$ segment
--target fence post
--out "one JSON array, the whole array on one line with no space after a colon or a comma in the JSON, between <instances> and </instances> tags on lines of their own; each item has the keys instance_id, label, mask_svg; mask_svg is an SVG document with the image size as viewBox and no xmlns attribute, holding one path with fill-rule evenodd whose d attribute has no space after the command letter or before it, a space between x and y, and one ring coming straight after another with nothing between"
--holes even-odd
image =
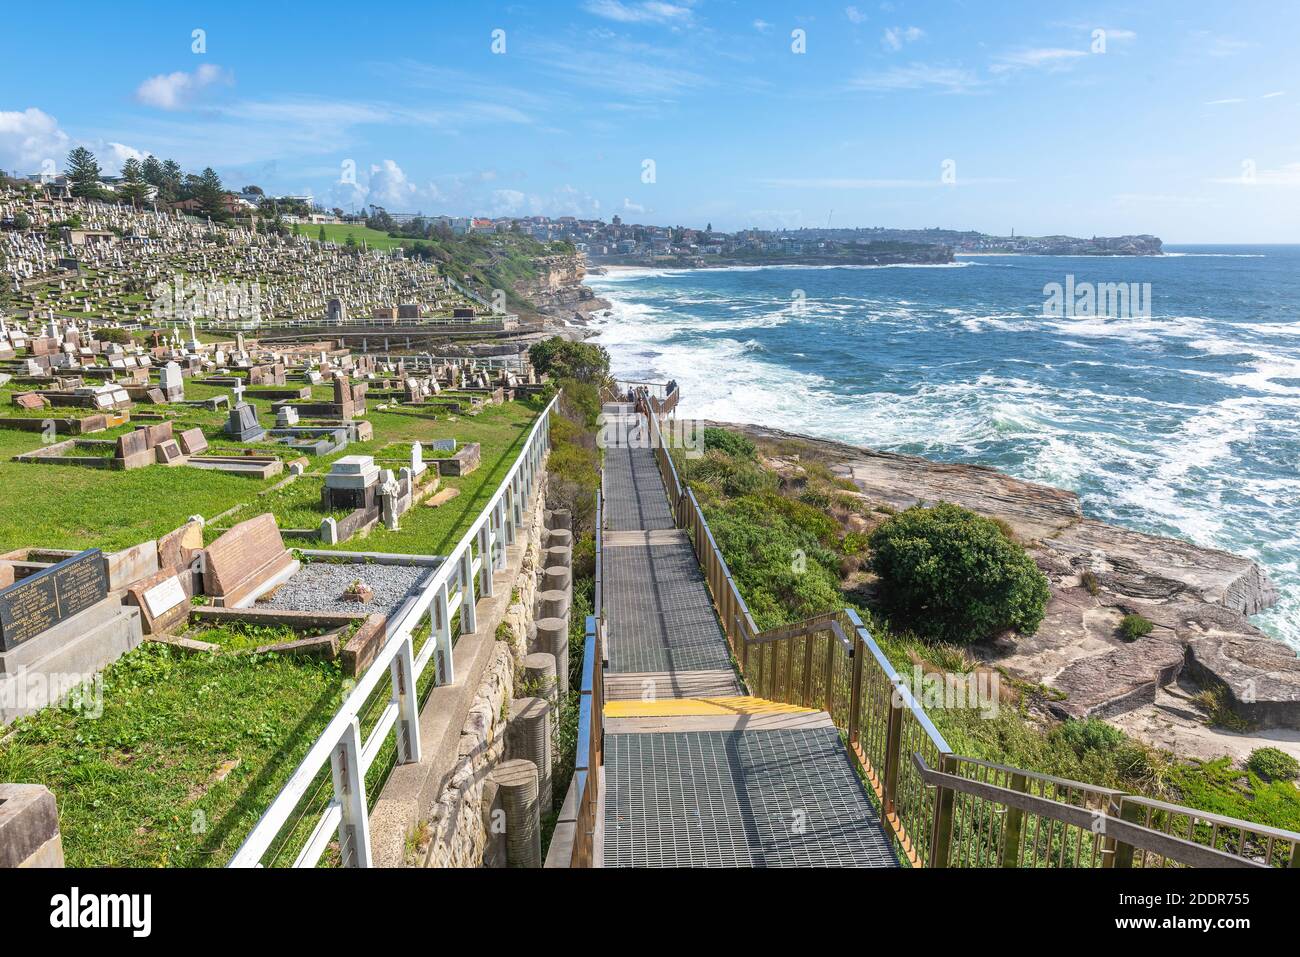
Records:
<instances>
[{"instance_id":1,"label":"fence post","mask_svg":"<svg viewBox=\"0 0 1300 957\"><path fill-rule=\"evenodd\" d=\"M475 603L474 573L472 567L473 558L471 545L467 544L461 559L461 566L459 573L462 596L461 611L461 633L474 633L477 629Z\"/></svg>"},{"instance_id":2,"label":"fence post","mask_svg":"<svg viewBox=\"0 0 1300 957\"><path fill-rule=\"evenodd\" d=\"M1129 869L1133 867L1134 846L1117 840L1106 835L1103 849L1106 854L1106 858L1103 862L1103 867ZM1140 807L1126 804L1122 794L1118 799L1118 806L1115 810L1118 817L1129 822L1143 824L1140 819L1142 815Z\"/></svg>"},{"instance_id":3,"label":"fence post","mask_svg":"<svg viewBox=\"0 0 1300 957\"><path fill-rule=\"evenodd\" d=\"M1003 844L1000 863L1001 868L1015 868L1019 866L1019 849L1023 822L1024 810L1008 806L1003 821ZM1008 788L1023 793L1028 791L1028 779L1023 773L1012 773Z\"/></svg>"},{"instance_id":4,"label":"fence post","mask_svg":"<svg viewBox=\"0 0 1300 957\"><path fill-rule=\"evenodd\" d=\"M432 637L436 642L434 654L438 657L435 663L437 669L435 675L441 678L441 684L450 684L454 682L454 659L449 608L448 588L444 581L434 599L433 614L434 633Z\"/></svg>"},{"instance_id":5,"label":"fence post","mask_svg":"<svg viewBox=\"0 0 1300 957\"><path fill-rule=\"evenodd\" d=\"M942 786L937 786L935 798L934 825L931 840L928 866L932 868L947 868L949 864L953 825L953 816L955 797L953 790ZM952 762L950 754L940 755L939 770L945 773L952 773Z\"/></svg>"},{"instance_id":6,"label":"fence post","mask_svg":"<svg viewBox=\"0 0 1300 957\"><path fill-rule=\"evenodd\" d=\"M854 628L853 633L854 637L852 649L850 653L853 659L850 695L850 709L848 729L848 745L850 750L858 746L860 729L859 720L859 712L861 704L861 686L863 675L863 663L866 651L865 646L858 631Z\"/></svg>"},{"instance_id":7,"label":"fence post","mask_svg":"<svg viewBox=\"0 0 1300 957\"><path fill-rule=\"evenodd\" d=\"M835 657L838 643L833 630L827 629L825 633L827 648L825 666L825 711L834 718L834 673Z\"/></svg>"},{"instance_id":8,"label":"fence post","mask_svg":"<svg viewBox=\"0 0 1300 957\"><path fill-rule=\"evenodd\" d=\"M495 569L494 544L494 523L497 509L493 508L488 513L479 531L480 563L480 571L481 579L479 587L479 593L486 597L492 596L494 591L494 584L493 580Z\"/></svg>"},{"instance_id":9,"label":"fence post","mask_svg":"<svg viewBox=\"0 0 1300 957\"><path fill-rule=\"evenodd\" d=\"M331 756L332 774L335 799L340 802L342 815L338 830L339 844L344 866L371 867L372 861L364 777L360 764L361 752L361 738L358 718L353 717L341 740L334 748Z\"/></svg>"},{"instance_id":10,"label":"fence post","mask_svg":"<svg viewBox=\"0 0 1300 957\"><path fill-rule=\"evenodd\" d=\"M419 763L422 753L420 737L418 699L414 679L413 640L409 635L403 642L401 650L396 654L390 667L394 699L398 705L399 713L396 738L399 764Z\"/></svg>"},{"instance_id":11,"label":"fence post","mask_svg":"<svg viewBox=\"0 0 1300 957\"><path fill-rule=\"evenodd\" d=\"M882 803L885 813L890 815L894 810L901 746L903 709L896 686L891 694L887 725L885 763L882 786L884 793Z\"/></svg>"}]
</instances>

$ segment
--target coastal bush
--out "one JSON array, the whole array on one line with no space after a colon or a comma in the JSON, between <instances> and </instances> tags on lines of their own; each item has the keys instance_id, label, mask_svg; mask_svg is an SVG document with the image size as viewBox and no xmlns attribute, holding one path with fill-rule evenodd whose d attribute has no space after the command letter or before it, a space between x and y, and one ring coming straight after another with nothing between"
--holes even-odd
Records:
<instances>
[{"instance_id":1,"label":"coastal bush","mask_svg":"<svg viewBox=\"0 0 1300 957\"><path fill-rule=\"evenodd\" d=\"M931 508L915 506L886 520L871 534L871 568L881 578L880 601L890 616L899 618L923 637L958 642L976 641L1009 627L1030 635L1038 629L1050 594L1047 580L1021 546L1009 540L995 523L955 504L943 503Z\"/></svg>"},{"instance_id":2,"label":"coastal bush","mask_svg":"<svg viewBox=\"0 0 1300 957\"><path fill-rule=\"evenodd\" d=\"M1265 747L1252 750L1246 763L1246 767L1260 777L1270 781L1292 781L1300 776L1300 761L1285 752L1273 747Z\"/></svg>"},{"instance_id":3,"label":"coastal bush","mask_svg":"<svg viewBox=\"0 0 1300 957\"><path fill-rule=\"evenodd\" d=\"M756 447L752 440L738 433L722 428L710 427L703 430L704 447L706 451L715 450L732 457L753 460L756 455Z\"/></svg>"},{"instance_id":4,"label":"coastal bush","mask_svg":"<svg viewBox=\"0 0 1300 957\"><path fill-rule=\"evenodd\" d=\"M1152 622L1139 614L1130 614L1124 616L1119 626L1122 637L1129 642L1134 641L1151 633L1154 627Z\"/></svg>"},{"instance_id":5,"label":"coastal bush","mask_svg":"<svg viewBox=\"0 0 1300 957\"><path fill-rule=\"evenodd\" d=\"M775 493L731 499L724 508L706 506L706 518L759 627L766 628L844 606L844 599L839 587L839 556L819 539L817 532L780 505L785 501Z\"/></svg>"},{"instance_id":6,"label":"coastal bush","mask_svg":"<svg viewBox=\"0 0 1300 957\"><path fill-rule=\"evenodd\" d=\"M534 343L529 350L530 361L538 373L550 374L553 378L574 379L587 383L600 384L609 378L610 358L604 347L591 343L572 341L559 336L554 337Z\"/></svg>"}]
</instances>

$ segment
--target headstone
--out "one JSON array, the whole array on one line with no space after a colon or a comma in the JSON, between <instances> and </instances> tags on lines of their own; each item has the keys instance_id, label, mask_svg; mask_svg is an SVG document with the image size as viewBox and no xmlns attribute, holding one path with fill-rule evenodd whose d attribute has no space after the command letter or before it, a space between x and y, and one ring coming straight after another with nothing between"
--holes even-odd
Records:
<instances>
[{"instance_id":1,"label":"headstone","mask_svg":"<svg viewBox=\"0 0 1300 957\"><path fill-rule=\"evenodd\" d=\"M179 441L182 452L187 456L198 455L206 451L208 447L206 437L201 428L196 427L180 432Z\"/></svg>"},{"instance_id":2,"label":"headstone","mask_svg":"<svg viewBox=\"0 0 1300 957\"><path fill-rule=\"evenodd\" d=\"M269 512L235 525L206 548L203 578L204 593L212 597L217 607L245 607L262 594L289 579L299 566L285 547L274 518Z\"/></svg>"},{"instance_id":3,"label":"headstone","mask_svg":"<svg viewBox=\"0 0 1300 957\"><path fill-rule=\"evenodd\" d=\"M184 457L180 448L175 440L170 439L158 444L155 448L156 459L161 464L170 466L184 464Z\"/></svg>"},{"instance_id":4,"label":"headstone","mask_svg":"<svg viewBox=\"0 0 1300 957\"><path fill-rule=\"evenodd\" d=\"M108 578L103 556L99 549L91 549L20 580L0 591L0 651L8 652L52 629L60 623L104 600L108 595Z\"/></svg>"},{"instance_id":5,"label":"headstone","mask_svg":"<svg viewBox=\"0 0 1300 957\"><path fill-rule=\"evenodd\" d=\"M169 631L177 625L187 622L191 596L185 587L182 575L175 569L164 569L156 574L135 583L127 589L127 602L141 608L142 628L145 634L156 634Z\"/></svg>"},{"instance_id":6,"label":"headstone","mask_svg":"<svg viewBox=\"0 0 1300 957\"><path fill-rule=\"evenodd\" d=\"M165 364L160 373L160 388L169 403L184 400L184 379L179 365L173 361Z\"/></svg>"},{"instance_id":7,"label":"headstone","mask_svg":"<svg viewBox=\"0 0 1300 957\"><path fill-rule=\"evenodd\" d=\"M410 470L413 476L419 476L425 471L427 467L423 462L423 448L420 442L413 442L411 448L411 459Z\"/></svg>"},{"instance_id":8,"label":"headstone","mask_svg":"<svg viewBox=\"0 0 1300 957\"><path fill-rule=\"evenodd\" d=\"M256 408L247 403L239 403L231 410L225 430L227 434L241 442L250 442L262 440L267 431L258 424Z\"/></svg>"}]
</instances>

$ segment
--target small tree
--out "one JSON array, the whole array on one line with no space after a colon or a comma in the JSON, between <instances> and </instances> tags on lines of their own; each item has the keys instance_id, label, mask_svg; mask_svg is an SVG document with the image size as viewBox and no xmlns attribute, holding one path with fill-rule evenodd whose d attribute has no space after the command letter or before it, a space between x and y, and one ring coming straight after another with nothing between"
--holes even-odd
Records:
<instances>
[{"instance_id":1,"label":"small tree","mask_svg":"<svg viewBox=\"0 0 1300 957\"><path fill-rule=\"evenodd\" d=\"M886 520L871 534L871 566L880 579L881 602L887 612L924 637L964 643L985 638L1007 627L1029 634L1036 631L1043 618L1050 591L1047 580L1021 546L1008 538L996 523L956 504L943 503L933 508L915 506Z\"/></svg>"},{"instance_id":2,"label":"small tree","mask_svg":"<svg viewBox=\"0 0 1300 957\"><path fill-rule=\"evenodd\" d=\"M134 158L129 158L123 163L122 174L125 182L121 188L122 195L134 206L138 206L145 201L148 195L148 184L145 180L141 162Z\"/></svg>"},{"instance_id":3,"label":"small tree","mask_svg":"<svg viewBox=\"0 0 1300 957\"><path fill-rule=\"evenodd\" d=\"M74 197L97 198L102 194L99 182L102 177L102 171L93 153L85 147L75 147L67 154L67 175Z\"/></svg>"},{"instance_id":4,"label":"small tree","mask_svg":"<svg viewBox=\"0 0 1300 957\"><path fill-rule=\"evenodd\" d=\"M571 341L559 336L534 343L529 350L530 362L539 374L548 374L557 379L569 378L588 383L601 384L609 377L610 359L608 352L602 347L591 343Z\"/></svg>"}]
</instances>

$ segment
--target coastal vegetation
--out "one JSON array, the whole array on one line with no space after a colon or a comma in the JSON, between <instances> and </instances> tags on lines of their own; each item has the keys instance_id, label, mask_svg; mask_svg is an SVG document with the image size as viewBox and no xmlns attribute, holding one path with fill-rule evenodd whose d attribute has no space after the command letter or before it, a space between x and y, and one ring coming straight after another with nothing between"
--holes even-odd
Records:
<instances>
[{"instance_id":1,"label":"coastal vegetation","mask_svg":"<svg viewBox=\"0 0 1300 957\"><path fill-rule=\"evenodd\" d=\"M981 667L964 642L973 633L1004 625L1034 627L1041 619L1046 596L1020 558L1023 553L1005 528L953 506L900 512L869 501L854 485L811 458L801 458L797 469L788 467L779 444L758 448L750 438L727 429L705 429L703 456L691 458L681 448L673 451L678 470L698 498L716 541L760 630L842 607L855 607L881 649L904 678L937 670L966 676ZM1227 758L1215 761L1180 760L1097 718L1057 721L1044 706L1060 693L1001 674L1002 701L994 713L971 708L935 708L929 715L956 753L1048 774L1182 803L1201 809L1287 829L1300 829L1300 791L1286 776L1288 766L1267 755L1240 769ZM945 617L945 627L926 629L919 608L885 598L884 576L920 576L956 592L961 571L973 566L980 570L975 595L982 607L972 621ZM975 553L1002 562L982 566L973 560Z\"/></svg>"},{"instance_id":2,"label":"coastal vegetation","mask_svg":"<svg viewBox=\"0 0 1300 957\"><path fill-rule=\"evenodd\" d=\"M1010 627L1028 635L1038 630L1050 593L1047 580L1021 545L1012 540L1000 525L959 506L943 502L934 508L913 507L884 521L870 536L871 568L879 578L881 607L924 637L959 642L978 640Z\"/></svg>"}]
</instances>

